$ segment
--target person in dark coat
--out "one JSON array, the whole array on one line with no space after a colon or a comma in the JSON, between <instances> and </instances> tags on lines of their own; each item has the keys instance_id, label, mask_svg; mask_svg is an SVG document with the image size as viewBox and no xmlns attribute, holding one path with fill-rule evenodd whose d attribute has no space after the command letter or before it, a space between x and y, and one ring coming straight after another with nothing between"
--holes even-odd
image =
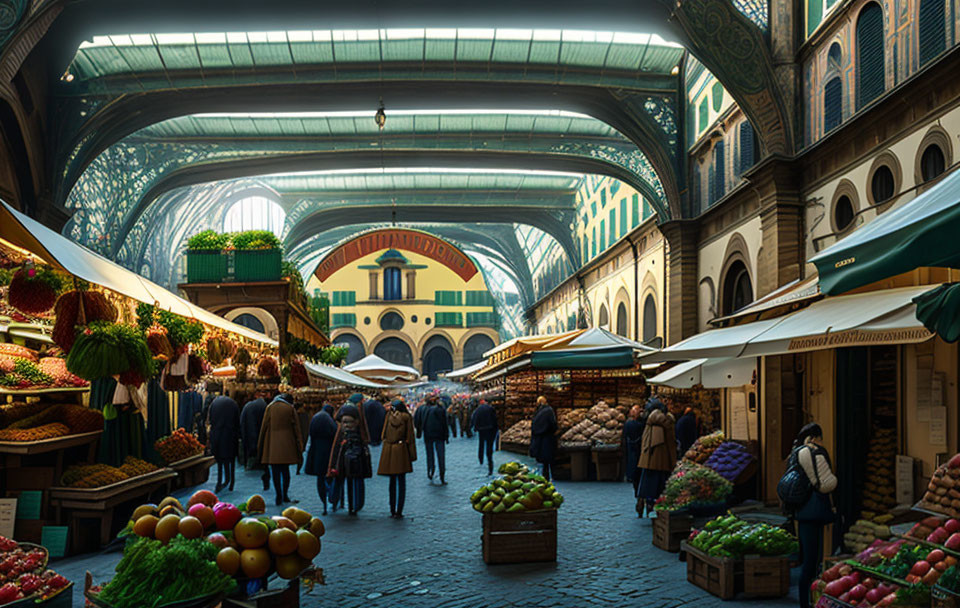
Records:
<instances>
[{"instance_id":1,"label":"person in dark coat","mask_svg":"<svg viewBox=\"0 0 960 608\"><path fill-rule=\"evenodd\" d=\"M478 434L478 458L481 465L484 463L484 453L486 453L488 468L488 474L493 475L493 451L496 438L498 431L498 424L495 409L484 400L481 400L479 405L474 411L472 415L470 425Z\"/></svg>"},{"instance_id":2,"label":"person in dark coat","mask_svg":"<svg viewBox=\"0 0 960 608\"><path fill-rule=\"evenodd\" d=\"M433 480L434 474L439 467L439 476L441 485L446 485L445 476L445 445L449 442L450 432L445 408L441 405L436 397L432 396L422 419L422 430L427 456L428 479Z\"/></svg>"},{"instance_id":3,"label":"person in dark coat","mask_svg":"<svg viewBox=\"0 0 960 608\"><path fill-rule=\"evenodd\" d=\"M332 415L333 409L329 404L325 404L322 409L312 417L309 427L309 446L305 464L305 474L317 476L317 488L318 494L323 504L323 514L327 515L327 508L328 494L331 494L326 475L331 451L338 426Z\"/></svg>"},{"instance_id":4,"label":"person in dark coat","mask_svg":"<svg viewBox=\"0 0 960 608\"><path fill-rule=\"evenodd\" d=\"M384 422L386 415L386 410L381 402L376 399L369 399L363 403L364 413L368 430L368 435L370 438L370 445L377 446L381 444L381 438Z\"/></svg>"},{"instance_id":5,"label":"person in dark coat","mask_svg":"<svg viewBox=\"0 0 960 608\"><path fill-rule=\"evenodd\" d=\"M406 474L412 472L412 464L417 458L412 417L402 399L396 399L391 402L391 409L388 413L382 432L383 447L378 468L378 475L389 476L389 494L391 518L402 519L405 500Z\"/></svg>"},{"instance_id":6,"label":"person in dark coat","mask_svg":"<svg viewBox=\"0 0 960 608\"><path fill-rule=\"evenodd\" d=\"M261 476L264 491L268 491L270 487L270 468L261 464L258 453L258 445L260 430L267 406L266 400L261 395L245 404L240 414L240 420L245 466L249 468L263 468Z\"/></svg>"},{"instance_id":7,"label":"person in dark coat","mask_svg":"<svg viewBox=\"0 0 960 608\"><path fill-rule=\"evenodd\" d=\"M202 408L202 396L193 388L180 392L178 398L178 404L177 423L179 428L182 428L189 432L193 432L195 423L196 416Z\"/></svg>"},{"instance_id":8,"label":"person in dark coat","mask_svg":"<svg viewBox=\"0 0 960 608\"><path fill-rule=\"evenodd\" d=\"M662 494L667 480L677 461L677 445L675 431L675 420L661 400L651 396L646 407L648 413L641 443L641 449L638 466L641 470L641 478L638 490L638 511L642 516L645 508L647 514L653 513L655 500Z\"/></svg>"},{"instance_id":9,"label":"person in dark coat","mask_svg":"<svg viewBox=\"0 0 960 608\"><path fill-rule=\"evenodd\" d=\"M209 408L210 434L210 444L212 453L217 462L218 478L215 492L218 493L228 486L230 491L234 490L235 476L235 462L240 433L240 411L236 401L226 396L220 396L213 400Z\"/></svg>"},{"instance_id":10,"label":"person in dark coat","mask_svg":"<svg viewBox=\"0 0 960 608\"><path fill-rule=\"evenodd\" d=\"M634 496L636 498L641 476L641 471L638 467L644 424L642 417L642 407L634 406L630 411L627 419L623 427L622 435L623 451L625 458L625 464L624 468L626 479L632 483Z\"/></svg>"},{"instance_id":11,"label":"person in dark coat","mask_svg":"<svg viewBox=\"0 0 960 608\"><path fill-rule=\"evenodd\" d=\"M213 401L218 395L217 390L212 390L205 395L199 414L199 419L196 424L198 440L207 446L209 438L208 434L209 414L210 407Z\"/></svg>"},{"instance_id":12,"label":"person in dark coat","mask_svg":"<svg viewBox=\"0 0 960 608\"><path fill-rule=\"evenodd\" d=\"M541 396L537 399L538 406L531 423L531 441L529 454L542 464L542 476L551 481L551 468L555 457L557 421L553 408L549 406L545 397Z\"/></svg>"},{"instance_id":13,"label":"person in dark coat","mask_svg":"<svg viewBox=\"0 0 960 608\"><path fill-rule=\"evenodd\" d=\"M696 416L692 408L688 407L683 414L677 421L675 427L675 432L678 444L678 456L682 458L694 443L698 437L698 424Z\"/></svg>"},{"instance_id":14,"label":"person in dark coat","mask_svg":"<svg viewBox=\"0 0 960 608\"><path fill-rule=\"evenodd\" d=\"M422 436L422 424L423 418L427 411L427 409L430 403L431 396L429 395L424 398L422 403L418 405L414 413L413 420L416 437L419 438Z\"/></svg>"},{"instance_id":15,"label":"person in dark coat","mask_svg":"<svg viewBox=\"0 0 960 608\"><path fill-rule=\"evenodd\" d=\"M345 482L347 494L347 502L350 515L355 515L363 508L365 500L365 490L364 479L372 476L372 464L368 445L369 441L368 430L361 405L362 395L355 394L337 411L336 420L339 424L333 443L328 466L327 476L339 480L342 488Z\"/></svg>"},{"instance_id":16,"label":"person in dark coat","mask_svg":"<svg viewBox=\"0 0 960 608\"><path fill-rule=\"evenodd\" d=\"M457 422L458 416L456 407L452 405L452 401L449 395L442 394L439 398L439 404L443 407L445 414L447 423L450 431L450 435L455 438L457 437Z\"/></svg>"}]
</instances>

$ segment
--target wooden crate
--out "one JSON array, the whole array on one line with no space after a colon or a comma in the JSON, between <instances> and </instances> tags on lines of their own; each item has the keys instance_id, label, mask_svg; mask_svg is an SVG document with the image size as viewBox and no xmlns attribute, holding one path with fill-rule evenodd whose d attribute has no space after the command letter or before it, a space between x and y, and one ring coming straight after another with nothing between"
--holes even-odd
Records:
<instances>
[{"instance_id":1,"label":"wooden crate","mask_svg":"<svg viewBox=\"0 0 960 608\"><path fill-rule=\"evenodd\" d=\"M488 564L522 563L533 562L552 562L557 560L557 510L549 510L513 513L484 513L482 543L484 561Z\"/></svg>"},{"instance_id":2,"label":"wooden crate","mask_svg":"<svg viewBox=\"0 0 960 608\"><path fill-rule=\"evenodd\" d=\"M959 595L939 586L935 585L931 588L931 608L960 608L960 595Z\"/></svg>"},{"instance_id":3,"label":"wooden crate","mask_svg":"<svg viewBox=\"0 0 960 608\"><path fill-rule=\"evenodd\" d=\"M675 514L665 511L658 511L653 523L653 545L663 550L675 553L680 551L681 543L689 537L693 519L691 515Z\"/></svg>"},{"instance_id":4,"label":"wooden crate","mask_svg":"<svg viewBox=\"0 0 960 608\"><path fill-rule=\"evenodd\" d=\"M736 594L736 560L729 558L719 558L711 556L683 542L680 548L686 552L687 570L687 577L689 582L724 600L733 598Z\"/></svg>"},{"instance_id":5,"label":"wooden crate","mask_svg":"<svg viewBox=\"0 0 960 608\"><path fill-rule=\"evenodd\" d=\"M746 556L743 561L743 586L742 590L747 596L755 598L773 598L785 596L789 590L790 584L790 571L789 562L786 557L774 557Z\"/></svg>"}]
</instances>

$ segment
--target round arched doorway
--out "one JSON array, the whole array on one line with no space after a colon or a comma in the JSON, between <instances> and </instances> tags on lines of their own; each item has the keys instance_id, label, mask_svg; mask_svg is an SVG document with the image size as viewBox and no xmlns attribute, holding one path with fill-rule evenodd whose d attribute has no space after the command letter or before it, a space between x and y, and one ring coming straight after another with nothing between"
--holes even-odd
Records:
<instances>
[{"instance_id":1,"label":"round arched doorway","mask_svg":"<svg viewBox=\"0 0 960 608\"><path fill-rule=\"evenodd\" d=\"M753 301L753 289L748 270L742 261L737 260L730 265L725 276L723 286L722 314L730 315L749 304Z\"/></svg>"},{"instance_id":2,"label":"round arched doorway","mask_svg":"<svg viewBox=\"0 0 960 608\"><path fill-rule=\"evenodd\" d=\"M492 349L495 345L494 340L490 337L484 334L479 334L469 337L464 345L463 352L464 366L470 366L482 360L484 353Z\"/></svg>"},{"instance_id":3,"label":"round arched doorway","mask_svg":"<svg viewBox=\"0 0 960 608\"><path fill-rule=\"evenodd\" d=\"M617 308L616 323L616 333L621 336L626 337L628 333L628 316L626 304L624 302L620 302Z\"/></svg>"},{"instance_id":4,"label":"round arched doorway","mask_svg":"<svg viewBox=\"0 0 960 608\"><path fill-rule=\"evenodd\" d=\"M249 313L242 313L233 319L234 323L241 325L250 329L261 333L265 333L264 324L255 316Z\"/></svg>"},{"instance_id":5,"label":"round arched doorway","mask_svg":"<svg viewBox=\"0 0 960 608\"><path fill-rule=\"evenodd\" d=\"M428 376L430 380L436 380L438 374L448 372L453 370L453 348L449 341L444 336L436 335L428 339L423 348L422 355L423 364L422 369L423 374Z\"/></svg>"},{"instance_id":6,"label":"round arched doorway","mask_svg":"<svg viewBox=\"0 0 960 608\"><path fill-rule=\"evenodd\" d=\"M374 349L374 354L389 362L400 365L412 366L413 362L413 354L408 344L399 338L393 337L388 337L378 343Z\"/></svg>"},{"instance_id":7,"label":"round arched doorway","mask_svg":"<svg viewBox=\"0 0 960 608\"><path fill-rule=\"evenodd\" d=\"M346 365L356 362L366 356L365 349L363 343L359 337L350 333L345 333L338 336L334 339L334 344L348 347L348 353L344 363Z\"/></svg>"}]
</instances>

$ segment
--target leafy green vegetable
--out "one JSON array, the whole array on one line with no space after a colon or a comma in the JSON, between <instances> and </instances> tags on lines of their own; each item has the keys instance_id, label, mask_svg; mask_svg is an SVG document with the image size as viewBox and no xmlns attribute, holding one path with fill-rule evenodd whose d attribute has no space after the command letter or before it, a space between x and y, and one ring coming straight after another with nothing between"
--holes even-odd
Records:
<instances>
[{"instance_id":1,"label":"leafy green vegetable","mask_svg":"<svg viewBox=\"0 0 960 608\"><path fill-rule=\"evenodd\" d=\"M187 245L188 251L219 251L224 249L230 244L231 235L227 233L220 234L213 230L205 230L192 236L188 240Z\"/></svg>"},{"instance_id":2,"label":"leafy green vegetable","mask_svg":"<svg viewBox=\"0 0 960 608\"><path fill-rule=\"evenodd\" d=\"M273 232L266 230L251 230L238 233L233 236L232 241L233 247L237 250L259 250L282 249L281 244L279 240Z\"/></svg>"},{"instance_id":3,"label":"leafy green vegetable","mask_svg":"<svg viewBox=\"0 0 960 608\"><path fill-rule=\"evenodd\" d=\"M704 527L691 541L691 545L714 556L731 557L741 557L745 555L779 556L794 553L799 549L796 539L783 529L764 523L750 523L729 514L717 518L707 523Z\"/></svg>"},{"instance_id":4,"label":"leafy green vegetable","mask_svg":"<svg viewBox=\"0 0 960 608\"><path fill-rule=\"evenodd\" d=\"M129 371L134 371L144 378L151 378L156 372L156 365L142 332L135 328L122 324L96 321L87 325L85 329L79 333L66 361L68 370L80 377L89 380L117 375Z\"/></svg>"}]
</instances>

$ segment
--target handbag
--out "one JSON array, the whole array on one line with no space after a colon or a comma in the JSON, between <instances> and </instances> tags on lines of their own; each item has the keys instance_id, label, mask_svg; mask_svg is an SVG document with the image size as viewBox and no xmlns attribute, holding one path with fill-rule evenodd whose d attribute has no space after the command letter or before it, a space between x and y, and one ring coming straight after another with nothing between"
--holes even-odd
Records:
<instances>
[{"instance_id":1,"label":"handbag","mask_svg":"<svg viewBox=\"0 0 960 608\"><path fill-rule=\"evenodd\" d=\"M808 446L800 446L792 451L788 459L787 469L777 484L777 493L781 502L788 511L794 511L806 505L810 498L813 489L809 479L799 462L799 451Z\"/></svg>"}]
</instances>

